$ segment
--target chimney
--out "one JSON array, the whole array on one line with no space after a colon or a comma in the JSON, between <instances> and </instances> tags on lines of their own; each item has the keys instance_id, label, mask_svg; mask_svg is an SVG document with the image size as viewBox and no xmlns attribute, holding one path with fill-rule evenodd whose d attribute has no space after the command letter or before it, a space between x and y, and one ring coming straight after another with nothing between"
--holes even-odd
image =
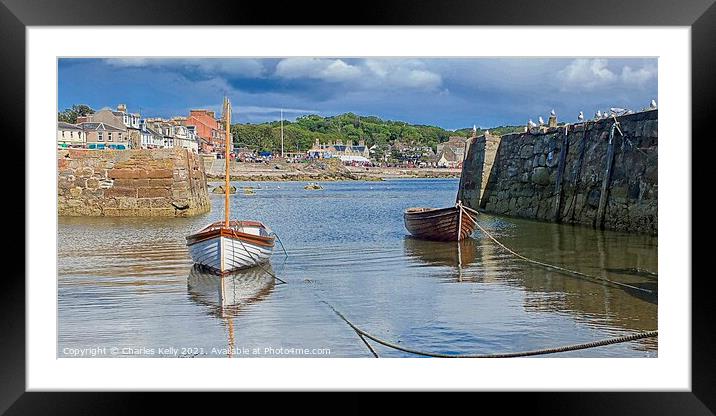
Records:
<instances>
[{"instance_id":1,"label":"chimney","mask_svg":"<svg viewBox=\"0 0 716 416\"><path fill-rule=\"evenodd\" d=\"M117 107L117 111L122 112L126 112L126 104L119 104Z\"/></svg>"},{"instance_id":2,"label":"chimney","mask_svg":"<svg viewBox=\"0 0 716 416\"><path fill-rule=\"evenodd\" d=\"M553 127L557 127L557 119L556 115L550 115L549 119L548 120L548 127L553 128Z\"/></svg>"}]
</instances>

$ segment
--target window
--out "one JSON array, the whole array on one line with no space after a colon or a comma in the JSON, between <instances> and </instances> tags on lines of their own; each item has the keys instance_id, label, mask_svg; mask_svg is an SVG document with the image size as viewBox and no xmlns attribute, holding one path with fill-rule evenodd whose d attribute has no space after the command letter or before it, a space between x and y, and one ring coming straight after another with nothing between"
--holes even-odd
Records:
<instances>
[{"instance_id":1,"label":"window","mask_svg":"<svg viewBox=\"0 0 716 416\"><path fill-rule=\"evenodd\" d=\"M60 132L62 133L62 138L66 137L65 136L65 131Z\"/></svg>"},{"instance_id":2,"label":"window","mask_svg":"<svg viewBox=\"0 0 716 416\"><path fill-rule=\"evenodd\" d=\"M120 133L122 132L118 133L119 137L119 141L121 141L123 137L122 133Z\"/></svg>"},{"instance_id":3,"label":"window","mask_svg":"<svg viewBox=\"0 0 716 416\"><path fill-rule=\"evenodd\" d=\"M72 131L70 131L70 136L71 140L74 136L73 134L75 133ZM64 133L63 131L63 135L64 137Z\"/></svg>"},{"instance_id":4,"label":"window","mask_svg":"<svg viewBox=\"0 0 716 416\"><path fill-rule=\"evenodd\" d=\"M108 141L112 141L112 133L110 132L108 132Z\"/></svg>"},{"instance_id":5,"label":"window","mask_svg":"<svg viewBox=\"0 0 716 416\"><path fill-rule=\"evenodd\" d=\"M99 142L103 141L103 134L102 132L98 132L98 140Z\"/></svg>"}]
</instances>

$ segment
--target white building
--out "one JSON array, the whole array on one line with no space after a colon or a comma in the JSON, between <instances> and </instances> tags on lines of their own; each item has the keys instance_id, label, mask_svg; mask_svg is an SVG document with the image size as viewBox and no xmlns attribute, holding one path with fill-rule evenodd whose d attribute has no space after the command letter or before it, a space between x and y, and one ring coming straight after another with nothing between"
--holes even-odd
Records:
<instances>
[{"instance_id":1,"label":"white building","mask_svg":"<svg viewBox=\"0 0 716 416\"><path fill-rule=\"evenodd\" d=\"M63 122L57 122L57 144L58 148L81 148L86 146L86 136L81 126Z\"/></svg>"}]
</instances>

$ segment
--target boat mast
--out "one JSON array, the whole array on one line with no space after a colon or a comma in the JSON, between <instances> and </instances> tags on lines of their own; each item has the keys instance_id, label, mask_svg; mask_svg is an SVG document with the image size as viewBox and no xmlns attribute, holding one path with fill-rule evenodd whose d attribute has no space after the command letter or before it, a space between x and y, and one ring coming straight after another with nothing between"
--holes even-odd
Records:
<instances>
[{"instance_id":1,"label":"boat mast","mask_svg":"<svg viewBox=\"0 0 716 416\"><path fill-rule=\"evenodd\" d=\"M229 154L230 126L231 114L230 103L228 97L224 97L225 128L226 129L225 144L225 227L229 227L229 210L230 176Z\"/></svg>"},{"instance_id":2,"label":"boat mast","mask_svg":"<svg viewBox=\"0 0 716 416\"><path fill-rule=\"evenodd\" d=\"M283 159L284 155L284 140L283 121L283 112L281 108L281 156Z\"/></svg>"}]
</instances>

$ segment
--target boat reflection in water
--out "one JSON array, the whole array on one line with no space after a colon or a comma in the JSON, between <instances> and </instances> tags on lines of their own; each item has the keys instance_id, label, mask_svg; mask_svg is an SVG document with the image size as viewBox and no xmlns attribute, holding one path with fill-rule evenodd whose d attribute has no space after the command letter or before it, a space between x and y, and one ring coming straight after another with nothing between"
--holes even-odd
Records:
<instances>
[{"instance_id":1,"label":"boat reflection in water","mask_svg":"<svg viewBox=\"0 0 716 416\"><path fill-rule=\"evenodd\" d=\"M259 301L268 296L275 286L275 279L269 272L273 273L269 262L261 267L255 267L238 271L222 276L217 275L203 269L196 264L191 270L187 280L188 292L192 300L209 307L212 315L221 318L236 317L245 306Z\"/></svg>"},{"instance_id":2,"label":"boat reflection in water","mask_svg":"<svg viewBox=\"0 0 716 416\"><path fill-rule=\"evenodd\" d=\"M228 341L228 356L232 357L235 346L233 320L248 305L261 301L272 292L276 282L272 275L273 271L270 263L266 263L260 267L240 270L223 276L216 275L198 265L194 265L190 271L187 281L187 288L190 299L197 303L208 307L210 314L222 320L226 326Z\"/></svg>"},{"instance_id":3,"label":"boat reflection in water","mask_svg":"<svg viewBox=\"0 0 716 416\"><path fill-rule=\"evenodd\" d=\"M462 281L463 277L462 272L464 268L472 263L476 261L477 241L471 238L453 242L433 241L420 239L410 236L406 236L404 240L404 248L406 256L415 260L422 264L432 266L446 266L455 268L458 273L457 275L458 281Z\"/></svg>"}]
</instances>

